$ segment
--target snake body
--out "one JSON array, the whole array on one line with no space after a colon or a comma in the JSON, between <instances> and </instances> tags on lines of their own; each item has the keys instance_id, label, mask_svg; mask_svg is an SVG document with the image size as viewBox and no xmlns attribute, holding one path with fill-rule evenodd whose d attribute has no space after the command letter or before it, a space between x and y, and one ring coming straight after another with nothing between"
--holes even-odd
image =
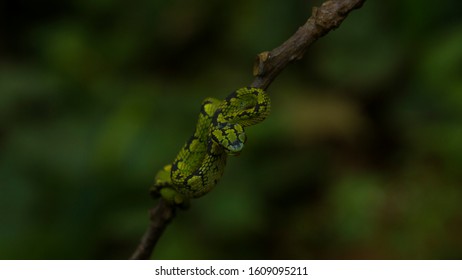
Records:
<instances>
[{"instance_id":1,"label":"snake body","mask_svg":"<svg viewBox=\"0 0 462 280\"><path fill-rule=\"evenodd\" d=\"M157 174L153 192L160 194L165 200L180 205L191 198L198 198L212 190L223 174L228 155L238 155L243 148L246 141L245 127L259 123L267 117L270 111L270 98L262 89L248 87L235 90L222 101L212 98L205 99L202 103L198 121L194 133L182 148L172 164L166 166Z\"/></svg>"}]
</instances>

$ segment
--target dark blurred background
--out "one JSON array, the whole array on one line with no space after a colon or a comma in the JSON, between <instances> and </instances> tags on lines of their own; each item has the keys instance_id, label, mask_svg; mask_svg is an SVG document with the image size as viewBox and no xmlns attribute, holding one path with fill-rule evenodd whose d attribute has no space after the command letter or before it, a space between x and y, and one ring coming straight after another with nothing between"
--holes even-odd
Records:
<instances>
[{"instance_id":1,"label":"dark blurred background","mask_svg":"<svg viewBox=\"0 0 462 280\"><path fill-rule=\"evenodd\" d=\"M361 9L353 12L339 28L313 45L302 60L288 67L269 88L273 111L266 121L248 129L248 142L240 157L230 159L223 179L214 191L194 202L190 211L180 211L161 239L152 257L167 259L462 259L462 2L457 0L425 1L410 0L368 1ZM193 130L201 101L208 96L223 98L230 92L251 82L251 69L256 54L277 47L307 20L313 6L322 2L302 0L188 1L47 0L41 1L5 0L0 3L0 259L125 259L131 255L148 223L147 210L155 204L147 194L156 171L171 161Z\"/></svg>"}]
</instances>

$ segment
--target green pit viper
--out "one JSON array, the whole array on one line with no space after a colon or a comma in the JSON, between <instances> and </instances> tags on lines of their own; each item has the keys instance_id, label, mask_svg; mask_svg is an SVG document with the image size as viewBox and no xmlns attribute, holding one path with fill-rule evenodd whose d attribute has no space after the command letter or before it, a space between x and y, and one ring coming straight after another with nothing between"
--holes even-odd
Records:
<instances>
[{"instance_id":1,"label":"green pit viper","mask_svg":"<svg viewBox=\"0 0 462 280\"><path fill-rule=\"evenodd\" d=\"M245 87L234 91L222 101L214 98L206 98L202 103L198 121L194 133L182 148L172 164L166 166L157 173L151 193L155 196L160 196L169 203L176 205L187 205L190 198L199 198L213 189L223 174L228 155L238 155L243 148L246 141L245 127L259 123L267 117L270 111L270 97L260 88Z\"/></svg>"}]
</instances>

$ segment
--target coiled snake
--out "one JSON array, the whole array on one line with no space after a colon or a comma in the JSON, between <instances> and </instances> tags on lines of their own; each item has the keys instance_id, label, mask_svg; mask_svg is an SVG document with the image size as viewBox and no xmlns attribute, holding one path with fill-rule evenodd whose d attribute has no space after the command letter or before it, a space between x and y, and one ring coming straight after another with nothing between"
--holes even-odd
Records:
<instances>
[{"instance_id":1,"label":"coiled snake","mask_svg":"<svg viewBox=\"0 0 462 280\"><path fill-rule=\"evenodd\" d=\"M267 117L270 111L270 98L262 89L247 87L234 91L222 101L212 98L208 98L203 101L196 127L195 132L182 148L172 164L166 166L157 173L151 193L155 196L161 196L167 201L173 204L182 205L187 204L190 198L198 198L212 190L222 176L228 155L238 155L243 148L246 141L245 127L259 123Z\"/></svg>"}]
</instances>

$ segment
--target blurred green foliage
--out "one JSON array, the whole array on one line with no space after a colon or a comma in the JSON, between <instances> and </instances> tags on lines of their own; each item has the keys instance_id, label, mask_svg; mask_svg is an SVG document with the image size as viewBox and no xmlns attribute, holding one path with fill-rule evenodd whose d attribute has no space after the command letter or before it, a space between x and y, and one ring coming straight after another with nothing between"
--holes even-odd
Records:
<instances>
[{"instance_id":1,"label":"blurred green foliage","mask_svg":"<svg viewBox=\"0 0 462 280\"><path fill-rule=\"evenodd\" d=\"M248 129L248 143L240 158L231 158L223 179L213 192L193 202L191 210L179 213L160 241L153 258L181 259L443 259L462 258L462 171L462 2L454 0L430 1L367 1L363 8L352 13L340 27L310 48L303 60L287 67L269 89L273 102L273 114L263 123ZM0 259L125 259L132 253L148 222L147 210L155 203L148 197L148 189L157 170L171 161L193 130L201 101L208 96L222 98L235 89L249 84L254 55L279 45L304 23L317 1L248 0L244 1L130 1L104 0L44 1L6 0L0 6Z\"/></svg>"}]
</instances>

